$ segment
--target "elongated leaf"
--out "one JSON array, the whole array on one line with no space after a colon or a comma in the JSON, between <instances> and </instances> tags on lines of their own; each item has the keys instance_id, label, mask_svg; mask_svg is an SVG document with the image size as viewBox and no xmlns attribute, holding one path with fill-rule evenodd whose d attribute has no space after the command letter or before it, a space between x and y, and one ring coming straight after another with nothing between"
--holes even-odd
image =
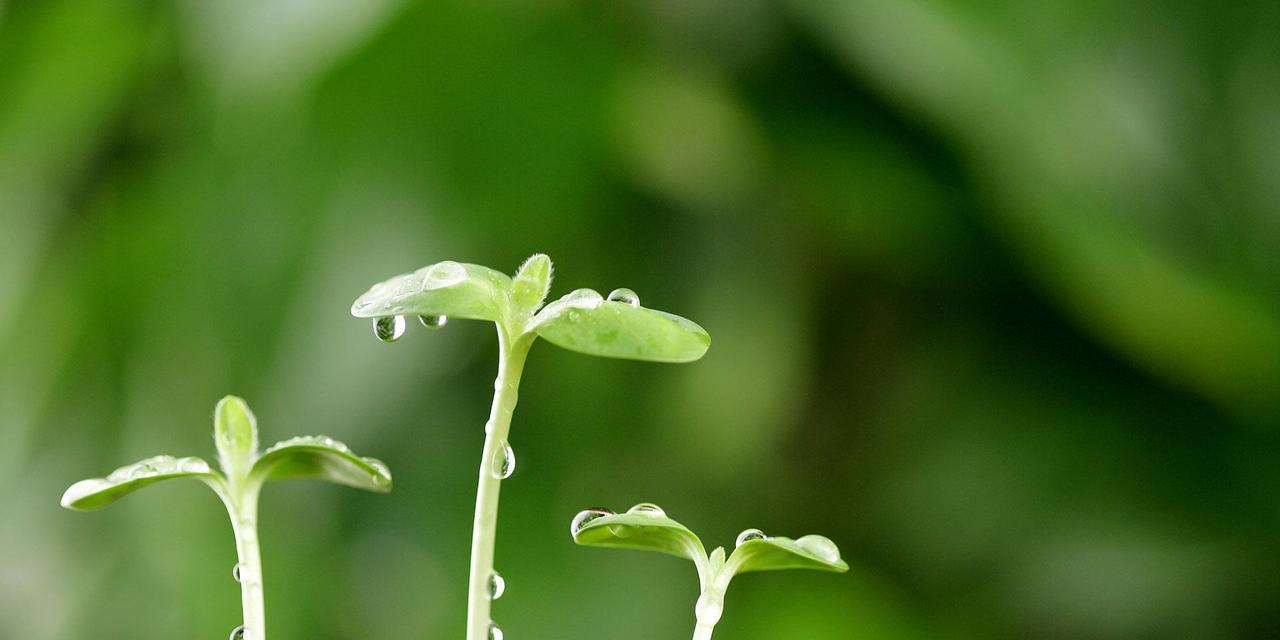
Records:
<instances>
[{"instance_id":1,"label":"elongated leaf","mask_svg":"<svg viewBox=\"0 0 1280 640\"><path fill-rule=\"evenodd\" d=\"M484 266L448 261L444 261L378 283L353 303L351 314L357 317L370 318L399 315L441 316L498 321L505 315L512 286L511 277Z\"/></svg>"},{"instance_id":2,"label":"elongated leaf","mask_svg":"<svg viewBox=\"0 0 1280 640\"><path fill-rule=\"evenodd\" d=\"M161 454L117 469L106 477L83 480L74 484L65 491L60 504L67 509L88 511L100 509L145 486L169 479L185 477L207 479L220 478L203 459L191 457L177 458Z\"/></svg>"},{"instance_id":3,"label":"elongated leaf","mask_svg":"<svg viewBox=\"0 0 1280 640\"><path fill-rule=\"evenodd\" d=\"M283 441L269 448L255 461L250 477L259 482L270 479L303 478L322 479L357 488L383 493L389 492L392 487L392 478L389 468L377 459L357 456L344 444L326 436L300 436Z\"/></svg>"},{"instance_id":4,"label":"elongated leaf","mask_svg":"<svg viewBox=\"0 0 1280 640\"><path fill-rule=\"evenodd\" d=\"M579 289L548 305L531 320L529 328L548 341L563 348L597 356L659 362L689 362L701 358L710 345L710 337L704 329L690 320L668 313L641 307L636 298L634 305L621 295L619 300L607 300L591 289Z\"/></svg>"},{"instance_id":5,"label":"elongated leaf","mask_svg":"<svg viewBox=\"0 0 1280 640\"><path fill-rule=\"evenodd\" d=\"M228 394L217 403L214 412L215 427L214 438L223 472L229 477L238 477L247 471L258 452L258 433L256 417L244 400Z\"/></svg>"},{"instance_id":6,"label":"elongated leaf","mask_svg":"<svg viewBox=\"0 0 1280 640\"><path fill-rule=\"evenodd\" d=\"M583 515L592 511L584 512L575 521L573 537L577 544L588 546L656 551L692 560L701 567L706 561L706 552L698 537L680 523L665 516L652 513L637 513L634 507L630 513L600 516L576 527Z\"/></svg>"},{"instance_id":7,"label":"elongated leaf","mask_svg":"<svg viewBox=\"0 0 1280 640\"><path fill-rule=\"evenodd\" d=\"M842 560L837 546L829 539L819 535L808 535L795 540L784 537L771 537L748 540L740 544L725 563L726 570L736 574L757 571L795 569L808 569L837 572L846 572L849 566Z\"/></svg>"}]
</instances>

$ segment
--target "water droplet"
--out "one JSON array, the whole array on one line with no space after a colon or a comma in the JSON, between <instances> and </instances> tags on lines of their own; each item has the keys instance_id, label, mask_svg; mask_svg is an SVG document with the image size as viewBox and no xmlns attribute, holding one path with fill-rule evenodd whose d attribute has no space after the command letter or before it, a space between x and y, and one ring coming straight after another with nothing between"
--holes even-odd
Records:
<instances>
[{"instance_id":1,"label":"water droplet","mask_svg":"<svg viewBox=\"0 0 1280 640\"><path fill-rule=\"evenodd\" d=\"M571 535L576 537L579 531L588 524L593 521L603 517L614 515L612 511L602 508L591 508L579 512L574 518L571 524Z\"/></svg>"},{"instance_id":2,"label":"water droplet","mask_svg":"<svg viewBox=\"0 0 1280 640\"><path fill-rule=\"evenodd\" d=\"M160 474L158 468L153 464L145 461L136 464L130 469L129 476L130 479L141 479L155 476Z\"/></svg>"},{"instance_id":3,"label":"water droplet","mask_svg":"<svg viewBox=\"0 0 1280 640\"><path fill-rule=\"evenodd\" d=\"M723 607L722 600L717 596L707 593L703 593L699 598L695 607L695 613L699 624L712 626L718 623L723 613Z\"/></svg>"},{"instance_id":4,"label":"water droplet","mask_svg":"<svg viewBox=\"0 0 1280 640\"><path fill-rule=\"evenodd\" d=\"M394 316L385 316L373 319L373 331L375 336L380 340L388 343L393 342L401 338L404 334L406 330L406 323L403 316L398 315Z\"/></svg>"},{"instance_id":5,"label":"water droplet","mask_svg":"<svg viewBox=\"0 0 1280 640\"><path fill-rule=\"evenodd\" d=\"M756 540L763 540L768 538L760 529L748 529L743 531L736 537L735 548L749 541Z\"/></svg>"},{"instance_id":6,"label":"water droplet","mask_svg":"<svg viewBox=\"0 0 1280 640\"><path fill-rule=\"evenodd\" d=\"M493 476L499 479L507 479L514 473L516 465L515 453L509 444L503 443L503 448L494 454L493 467Z\"/></svg>"},{"instance_id":7,"label":"water droplet","mask_svg":"<svg viewBox=\"0 0 1280 640\"><path fill-rule=\"evenodd\" d=\"M244 625L240 625L233 629L229 637L229 640L243 640L246 634Z\"/></svg>"},{"instance_id":8,"label":"water droplet","mask_svg":"<svg viewBox=\"0 0 1280 640\"><path fill-rule=\"evenodd\" d=\"M210 472L210 468L207 462L201 459L192 457L186 457L178 460L176 464L177 470L186 473L206 473Z\"/></svg>"},{"instance_id":9,"label":"water droplet","mask_svg":"<svg viewBox=\"0 0 1280 640\"><path fill-rule=\"evenodd\" d=\"M376 471L371 475L371 480L375 486L382 487L390 483L391 473L386 464L379 460L374 458L363 458L364 462Z\"/></svg>"},{"instance_id":10,"label":"water droplet","mask_svg":"<svg viewBox=\"0 0 1280 640\"><path fill-rule=\"evenodd\" d=\"M242 573L241 564L237 563L233 568L232 575L236 582L242 582Z\"/></svg>"},{"instance_id":11,"label":"water droplet","mask_svg":"<svg viewBox=\"0 0 1280 640\"><path fill-rule=\"evenodd\" d=\"M433 329L443 328L448 323L448 317L444 315L435 316L429 315L419 315L418 319L422 326Z\"/></svg>"},{"instance_id":12,"label":"water droplet","mask_svg":"<svg viewBox=\"0 0 1280 640\"><path fill-rule=\"evenodd\" d=\"M652 503L639 503L629 509L626 514L633 515L642 515L658 517L666 517L665 511L657 505Z\"/></svg>"},{"instance_id":13,"label":"water droplet","mask_svg":"<svg viewBox=\"0 0 1280 640\"><path fill-rule=\"evenodd\" d=\"M592 289L586 288L582 288L573 291L566 295L561 299L566 307L584 309L594 309L599 307L604 301L600 293Z\"/></svg>"},{"instance_id":14,"label":"water droplet","mask_svg":"<svg viewBox=\"0 0 1280 640\"><path fill-rule=\"evenodd\" d=\"M465 267L455 261L443 261L427 268L422 285L422 290L432 290L451 286L465 280L467 276Z\"/></svg>"},{"instance_id":15,"label":"water droplet","mask_svg":"<svg viewBox=\"0 0 1280 640\"><path fill-rule=\"evenodd\" d=\"M634 307L640 307L640 301L639 296L632 290L628 288L618 288L609 293L607 297L607 301L624 303Z\"/></svg>"},{"instance_id":16,"label":"water droplet","mask_svg":"<svg viewBox=\"0 0 1280 640\"><path fill-rule=\"evenodd\" d=\"M504 634L500 627L494 622L490 621L488 628L488 640L503 640Z\"/></svg>"},{"instance_id":17,"label":"water droplet","mask_svg":"<svg viewBox=\"0 0 1280 640\"><path fill-rule=\"evenodd\" d=\"M834 563L840 561L840 553L837 546L829 539L820 535L806 535L796 540L796 545L814 555L828 562Z\"/></svg>"},{"instance_id":18,"label":"water droplet","mask_svg":"<svg viewBox=\"0 0 1280 640\"><path fill-rule=\"evenodd\" d=\"M501 575L495 571L490 576L488 584L488 593L490 600L497 600L505 593L506 585L505 579Z\"/></svg>"}]
</instances>

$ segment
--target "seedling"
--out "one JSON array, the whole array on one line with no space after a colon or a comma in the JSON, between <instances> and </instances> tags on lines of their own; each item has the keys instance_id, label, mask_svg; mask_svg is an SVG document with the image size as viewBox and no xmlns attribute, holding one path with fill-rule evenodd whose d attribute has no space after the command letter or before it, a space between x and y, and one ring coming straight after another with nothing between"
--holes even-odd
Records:
<instances>
[{"instance_id":1,"label":"seedling","mask_svg":"<svg viewBox=\"0 0 1280 640\"><path fill-rule=\"evenodd\" d=\"M387 343L399 339L407 329L406 317L415 317L427 328L442 328L451 317L490 321L496 324L499 346L499 366L481 461L473 528L467 624L467 640L501 640L503 631L490 619L491 601L500 596L506 584L493 567L500 483L515 471L515 455L508 441L511 418L517 401L519 380L529 350L538 336L562 348L597 356L660 362L690 362L703 356L711 340L701 327L685 318L640 306L639 296L629 289L616 289L606 297L591 289L578 289L544 306L552 277L552 262L545 254L534 254L518 270L514 278L484 266L445 261L379 282L352 304L352 315L372 320L374 335Z\"/></svg>"},{"instance_id":2,"label":"seedling","mask_svg":"<svg viewBox=\"0 0 1280 640\"><path fill-rule=\"evenodd\" d=\"M266 480L288 478L315 478L381 493L390 492L392 480L389 468L379 460L356 456L345 444L324 436L304 436L287 439L259 453L256 418L242 399L228 395L217 403L214 413L214 435L221 471L213 470L206 461L195 457L156 456L115 470L106 477L83 480L72 485L62 497L61 505L72 510L91 511L100 509L147 485L174 478L191 478L205 482L221 499L229 513L236 542L238 561L232 572L242 590L243 624L231 631L230 640L265 640L265 615L257 524L257 508L260 489Z\"/></svg>"},{"instance_id":3,"label":"seedling","mask_svg":"<svg viewBox=\"0 0 1280 640\"><path fill-rule=\"evenodd\" d=\"M830 539L819 535L807 535L797 539L768 536L758 529L747 529L737 536L735 548L727 558L724 547L718 547L708 555L698 537L683 525L667 516L663 509L651 503L640 503L621 515L602 509L588 509L577 514L570 525L571 535L576 543L587 546L657 551L694 561L700 579L700 595L695 606L696 625L692 640L710 640L715 626L722 616L726 591L733 577L745 572L791 569L809 569L842 573L848 570L848 565L841 559L839 549Z\"/></svg>"}]
</instances>

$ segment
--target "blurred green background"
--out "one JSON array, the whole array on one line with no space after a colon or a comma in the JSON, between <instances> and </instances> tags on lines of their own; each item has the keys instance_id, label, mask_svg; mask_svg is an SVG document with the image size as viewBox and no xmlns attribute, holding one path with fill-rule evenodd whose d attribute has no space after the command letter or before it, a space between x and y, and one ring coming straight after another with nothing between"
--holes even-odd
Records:
<instances>
[{"instance_id":1,"label":"blurred green background","mask_svg":"<svg viewBox=\"0 0 1280 640\"><path fill-rule=\"evenodd\" d=\"M735 581L717 638L751 640L950 638L1273 638L1280 624L1280 7L1274 3L894 0L434 0L8 1L0 3L0 637L17 639L222 638L240 621L232 539L221 504L197 483L164 483L97 515L74 514L56 505L67 484L156 453L211 457L211 408L224 393L242 394L256 410L265 440L325 432L391 464L397 490L383 497L318 483L274 483L262 496L266 594L273 638L392 640L461 637L473 490L496 356L491 326L460 321L383 346L347 307L373 281L446 258L512 269L537 250L557 261L556 297L576 287L634 287L645 304L697 319L715 338L704 361L680 367L593 359L542 345L531 354L512 434L521 465L504 489L497 563L510 587L494 612L510 640L688 638L697 586L691 567L671 559L573 547L567 525L578 508L657 502L716 546L748 526L787 536L821 531L841 544L850 574L780 573Z\"/></svg>"}]
</instances>

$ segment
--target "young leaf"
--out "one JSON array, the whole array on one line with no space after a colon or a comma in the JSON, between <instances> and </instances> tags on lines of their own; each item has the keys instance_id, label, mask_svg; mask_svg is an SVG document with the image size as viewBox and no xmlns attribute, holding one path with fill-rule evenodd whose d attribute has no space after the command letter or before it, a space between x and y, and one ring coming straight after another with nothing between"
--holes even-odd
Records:
<instances>
[{"instance_id":1,"label":"young leaf","mask_svg":"<svg viewBox=\"0 0 1280 640\"><path fill-rule=\"evenodd\" d=\"M351 311L353 317L370 318L400 315L439 316L498 321L504 317L508 306L508 295L512 286L511 277L484 266L448 261L444 261L378 283L354 302Z\"/></svg>"},{"instance_id":2,"label":"young leaf","mask_svg":"<svg viewBox=\"0 0 1280 640\"><path fill-rule=\"evenodd\" d=\"M239 477L249 466L257 454L258 446L258 435L256 418L243 399L228 394L216 404L214 415L214 437L223 471L230 477Z\"/></svg>"},{"instance_id":3,"label":"young leaf","mask_svg":"<svg viewBox=\"0 0 1280 640\"><path fill-rule=\"evenodd\" d=\"M250 477L259 482L271 479L300 478L311 478L322 479L357 488L383 493L389 492L393 486L389 468L377 459L357 456L344 444L326 436L300 436L283 441L269 448L254 463Z\"/></svg>"},{"instance_id":4,"label":"young leaf","mask_svg":"<svg viewBox=\"0 0 1280 640\"><path fill-rule=\"evenodd\" d=\"M737 574L755 571L794 569L810 569L843 573L848 570L848 565L842 560L837 546L828 538L818 535L807 535L795 540L784 537L764 537L742 541L725 563L725 570Z\"/></svg>"},{"instance_id":5,"label":"young leaf","mask_svg":"<svg viewBox=\"0 0 1280 640\"><path fill-rule=\"evenodd\" d=\"M590 514L602 514L596 510L590 510L580 513L571 532L576 543L585 546L647 550L661 552L694 561L701 569L707 561L707 555L701 542L695 534L680 523L669 518L660 510L647 512L634 507L628 513L612 515L601 515L582 523L583 519Z\"/></svg>"},{"instance_id":6,"label":"young leaf","mask_svg":"<svg viewBox=\"0 0 1280 640\"><path fill-rule=\"evenodd\" d=\"M511 297L517 308L531 313L539 308L549 291L552 278L553 268L550 258L544 254L539 253L532 256L525 261L518 270L514 279Z\"/></svg>"},{"instance_id":7,"label":"young leaf","mask_svg":"<svg viewBox=\"0 0 1280 640\"><path fill-rule=\"evenodd\" d=\"M528 330L536 331L539 336L560 347L596 356L659 362L689 362L701 358L710 345L710 337L702 327L683 317L639 306L638 298L628 290L618 290L607 300L591 289L579 289L546 306L530 322Z\"/></svg>"},{"instance_id":8,"label":"young leaf","mask_svg":"<svg viewBox=\"0 0 1280 640\"><path fill-rule=\"evenodd\" d=\"M83 480L74 484L65 491L60 504L67 509L88 511L100 509L147 485L174 478L191 477L212 481L221 481L221 477L202 459L191 457L177 458L164 455L152 457L117 469L106 477Z\"/></svg>"}]
</instances>

